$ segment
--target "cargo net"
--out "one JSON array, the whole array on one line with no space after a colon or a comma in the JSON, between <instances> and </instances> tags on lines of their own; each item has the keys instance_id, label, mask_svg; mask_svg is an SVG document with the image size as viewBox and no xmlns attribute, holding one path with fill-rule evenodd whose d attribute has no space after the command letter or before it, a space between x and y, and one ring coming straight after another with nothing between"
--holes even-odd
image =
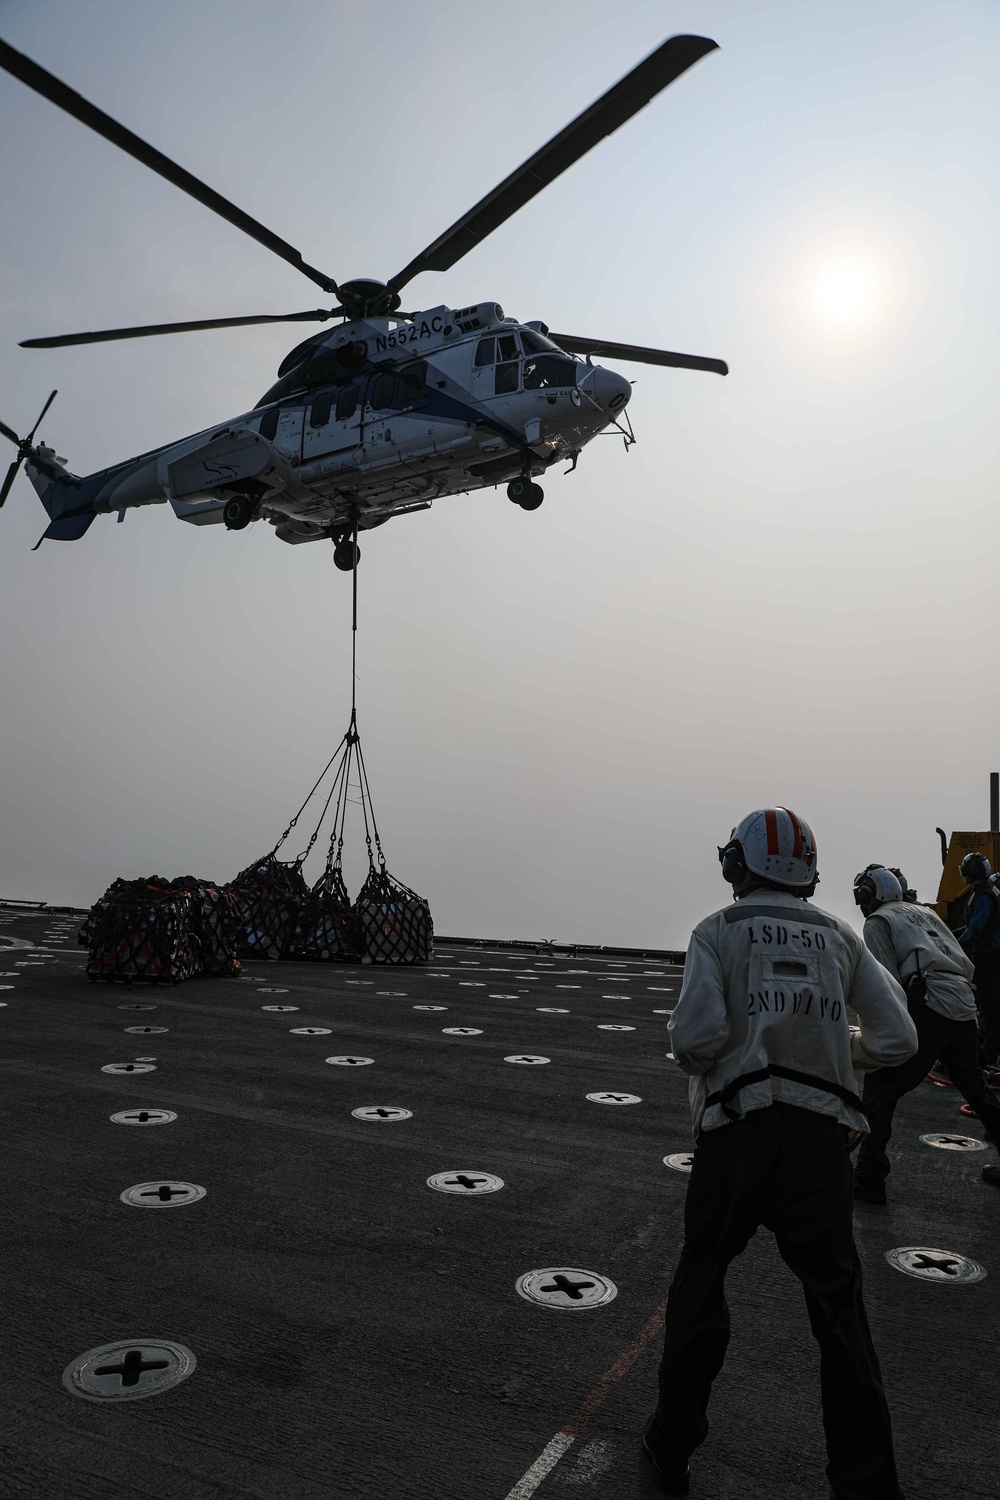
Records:
<instances>
[{"instance_id":1,"label":"cargo net","mask_svg":"<svg viewBox=\"0 0 1000 1500\"><path fill-rule=\"evenodd\" d=\"M239 906L247 933L242 955L333 962L419 963L432 959L433 929L428 903L388 874L375 819L366 769L356 726L356 715L352 710L351 727L269 856L237 877L228 888ZM351 903L344 880L342 862L346 814L351 789L360 791L370 871L355 903ZM317 823L305 849L294 861L282 863L276 855L334 766L334 774ZM334 807L332 831L323 875L309 891L301 875L302 866L314 846L332 803ZM287 913L295 900L294 916Z\"/></svg>"},{"instance_id":2,"label":"cargo net","mask_svg":"<svg viewBox=\"0 0 1000 1500\"><path fill-rule=\"evenodd\" d=\"M279 959L285 957L304 901L310 893L301 872L301 859L287 863L276 859L274 850L239 873L226 889L237 909L240 925L239 953L241 957Z\"/></svg>"},{"instance_id":3,"label":"cargo net","mask_svg":"<svg viewBox=\"0 0 1000 1500\"><path fill-rule=\"evenodd\" d=\"M191 899L191 930L200 943L201 970L204 974L230 976L240 973L239 950L243 934L243 925L239 911L233 899L224 888L208 882L184 878L184 885Z\"/></svg>"},{"instance_id":4,"label":"cargo net","mask_svg":"<svg viewBox=\"0 0 1000 1500\"><path fill-rule=\"evenodd\" d=\"M373 863L356 902L356 910L363 934L366 951L373 963L408 964L430 961L433 953L433 927L428 902L390 876L383 862L377 871Z\"/></svg>"},{"instance_id":5,"label":"cargo net","mask_svg":"<svg viewBox=\"0 0 1000 1500\"><path fill-rule=\"evenodd\" d=\"M145 880L116 880L90 911L77 937L88 950L87 974L92 981L167 983L175 984L199 974L239 974L237 947L242 930L238 912L227 894L211 882L188 876L169 881L155 875Z\"/></svg>"},{"instance_id":6,"label":"cargo net","mask_svg":"<svg viewBox=\"0 0 1000 1500\"><path fill-rule=\"evenodd\" d=\"M288 958L318 961L361 962L364 949L364 939L347 891L340 866L328 864L322 876L303 901L288 950Z\"/></svg>"}]
</instances>

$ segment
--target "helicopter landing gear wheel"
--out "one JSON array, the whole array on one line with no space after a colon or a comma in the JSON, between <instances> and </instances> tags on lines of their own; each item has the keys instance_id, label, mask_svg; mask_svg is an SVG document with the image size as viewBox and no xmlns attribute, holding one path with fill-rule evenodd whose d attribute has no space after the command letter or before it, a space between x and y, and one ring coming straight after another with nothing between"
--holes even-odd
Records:
<instances>
[{"instance_id":1,"label":"helicopter landing gear wheel","mask_svg":"<svg viewBox=\"0 0 1000 1500\"><path fill-rule=\"evenodd\" d=\"M348 538L335 544L333 556L335 565L340 571L352 571L361 556L361 549Z\"/></svg>"},{"instance_id":2,"label":"helicopter landing gear wheel","mask_svg":"<svg viewBox=\"0 0 1000 1500\"><path fill-rule=\"evenodd\" d=\"M240 530L248 526L253 517L254 503L250 499L240 496L233 496L227 500L223 509L223 521L227 529L234 530Z\"/></svg>"},{"instance_id":3,"label":"helicopter landing gear wheel","mask_svg":"<svg viewBox=\"0 0 1000 1500\"><path fill-rule=\"evenodd\" d=\"M525 498L529 496L533 487L530 476L518 476L509 482L507 488L508 499L513 503L521 504Z\"/></svg>"},{"instance_id":4,"label":"helicopter landing gear wheel","mask_svg":"<svg viewBox=\"0 0 1000 1500\"><path fill-rule=\"evenodd\" d=\"M518 502L523 510L530 511L535 510L542 504L544 497L544 491L540 485L533 483L530 485L528 494Z\"/></svg>"}]
</instances>

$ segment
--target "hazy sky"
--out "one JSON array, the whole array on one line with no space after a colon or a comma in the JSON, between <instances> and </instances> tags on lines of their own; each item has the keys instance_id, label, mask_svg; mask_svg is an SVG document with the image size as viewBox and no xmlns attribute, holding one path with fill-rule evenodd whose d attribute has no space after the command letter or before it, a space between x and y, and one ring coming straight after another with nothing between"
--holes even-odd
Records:
<instances>
[{"instance_id":1,"label":"hazy sky","mask_svg":"<svg viewBox=\"0 0 1000 1500\"><path fill-rule=\"evenodd\" d=\"M703 0L697 4L593 0L297 1L2 0L0 35L273 229L336 278L389 276L666 37L689 30L721 45L448 273L422 275L406 291L408 307L498 299L509 313L567 331L725 357L729 377L629 365L636 448L599 438L571 477L550 476L539 512L511 507L502 489L440 500L365 537L360 575L359 718L389 869L429 898L439 933L683 946L694 921L726 900L715 848L750 808L785 802L813 825L819 844L819 904L853 918L852 876L871 859L899 865L930 899L941 867L935 831L988 823L988 771L999 765L995 540L1000 529L998 209L1000 8L970 0ZM98 519L81 542L32 548L47 520L23 474L0 517L0 895L91 904L115 875L200 873L224 881L273 844L345 730L349 713L350 585L323 544L289 548L263 523L241 533L179 524L166 506ZM302 330L265 327L52 351L18 350L21 338L136 323L307 309L325 300L306 278L4 73L0 78L0 418L26 432L53 386L60 394L40 433L82 474L226 419L254 405ZM355 826L349 883L359 884L364 837Z\"/></svg>"}]
</instances>

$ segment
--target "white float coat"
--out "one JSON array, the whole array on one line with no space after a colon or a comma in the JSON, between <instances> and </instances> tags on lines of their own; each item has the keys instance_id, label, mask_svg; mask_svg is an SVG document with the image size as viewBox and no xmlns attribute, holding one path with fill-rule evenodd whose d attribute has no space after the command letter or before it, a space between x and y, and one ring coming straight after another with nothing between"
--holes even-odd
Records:
<instances>
[{"instance_id":1,"label":"white float coat","mask_svg":"<svg viewBox=\"0 0 1000 1500\"><path fill-rule=\"evenodd\" d=\"M688 947L681 993L668 1029L676 1062L692 1077L689 1087L694 1133L721 1127L748 1111L783 1102L832 1116L853 1130L867 1132L867 1123L859 1108L855 1071L902 1064L917 1051L917 1034L899 983L876 961L852 927L799 897L772 889L757 889L744 899L705 918L694 930ZM861 1034L850 1034L846 1006L857 1012Z\"/></svg>"},{"instance_id":2,"label":"white float coat","mask_svg":"<svg viewBox=\"0 0 1000 1500\"><path fill-rule=\"evenodd\" d=\"M926 1006L951 1019L959 1021L975 1020L977 1014L974 993L970 985L976 968L944 921L928 907L911 903L894 902L882 904L864 923L864 941L874 956L892 976L905 982L919 973L927 982Z\"/></svg>"}]
</instances>

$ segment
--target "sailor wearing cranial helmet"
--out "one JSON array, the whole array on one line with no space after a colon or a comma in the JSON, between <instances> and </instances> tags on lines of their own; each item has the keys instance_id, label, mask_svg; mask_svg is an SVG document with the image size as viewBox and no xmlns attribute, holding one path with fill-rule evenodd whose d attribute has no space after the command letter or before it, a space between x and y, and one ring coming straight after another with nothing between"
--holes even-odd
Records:
<instances>
[{"instance_id":1,"label":"sailor wearing cranial helmet","mask_svg":"<svg viewBox=\"0 0 1000 1500\"><path fill-rule=\"evenodd\" d=\"M983 1065L991 1069L1000 1065L1000 891L993 882L989 860L981 853L968 853L962 861L960 872L969 892L966 908L966 926L957 935L958 941L975 962L976 999L981 1018L979 1056Z\"/></svg>"},{"instance_id":2,"label":"sailor wearing cranial helmet","mask_svg":"<svg viewBox=\"0 0 1000 1500\"><path fill-rule=\"evenodd\" d=\"M850 1138L867 1130L854 1072L902 1062L916 1051L917 1035L899 985L874 959L850 925L810 904L818 879L815 836L807 823L785 807L768 807L744 817L719 853L723 876L733 887L736 903L707 916L694 930L688 949L682 989L669 1029L673 1055L687 1074L696 1142L685 1207L685 1240L668 1296L657 1408L645 1428L644 1444L666 1494L688 1493L688 1457L707 1437L709 1391L722 1366L730 1335L724 1288L725 1271L762 1224L775 1232L779 1253L803 1284L813 1332L820 1346L822 1400L832 1494L852 1500L900 1500L889 1413L862 1299L861 1268L853 1237ZM847 1006L857 1013L861 1030L851 1032Z\"/></svg>"},{"instance_id":3,"label":"sailor wearing cranial helmet","mask_svg":"<svg viewBox=\"0 0 1000 1500\"><path fill-rule=\"evenodd\" d=\"M894 872L879 866L869 866L854 879L855 899L865 917L864 940L871 953L906 990L908 1010L918 1033L918 1049L913 1057L897 1066L887 1066L866 1075L862 1100L870 1131L862 1142L855 1171L854 1196L866 1202L885 1203L890 1165L886 1150L897 1101L918 1085L939 1058L947 1068L952 1082L979 1117L985 1130L1000 1152L1000 1107L986 1088L978 1056L979 1040L976 1000L971 984L975 967L955 936L933 909L906 901ZM1000 1187L1000 1168L992 1165L982 1169L983 1180Z\"/></svg>"}]
</instances>

